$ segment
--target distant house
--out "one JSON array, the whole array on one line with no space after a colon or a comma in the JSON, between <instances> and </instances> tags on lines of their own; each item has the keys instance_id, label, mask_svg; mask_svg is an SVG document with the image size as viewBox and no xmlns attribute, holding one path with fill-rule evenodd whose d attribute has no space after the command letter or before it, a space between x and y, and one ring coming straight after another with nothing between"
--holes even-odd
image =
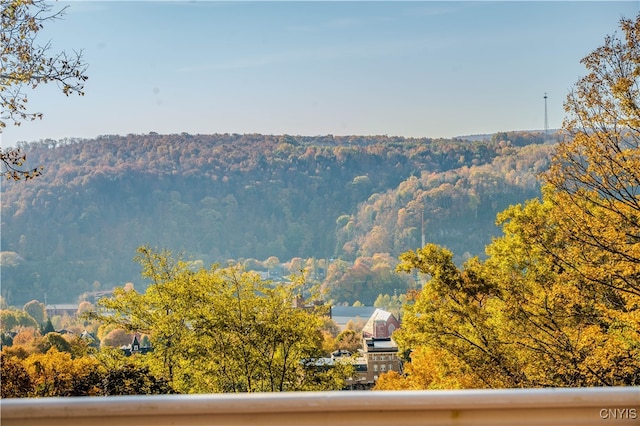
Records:
<instances>
[{"instance_id":1,"label":"distant house","mask_svg":"<svg viewBox=\"0 0 640 426\"><path fill-rule=\"evenodd\" d=\"M363 329L363 355L367 363L367 381L375 384L380 374L390 371L402 372L402 363L398 354L399 350L397 345L391 337L394 331L400 327L400 323L390 312L380 309L376 309L369 318Z\"/></svg>"},{"instance_id":2,"label":"distant house","mask_svg":"<svg viewBox=\"0 0 640 426\"><path fill-rule=\"evenodd\" d=\"M375 338L377 339L390 338L393 332L400 327L399 321L390 312L380 309L376 309L369 318L362 331L363 335L363 338Z\"/></svg>"},{"instance_id":3,"label":"distant house","mask_svg":"<svg viewBox=\"0 0 640 426\"><path fill-rule=\"evenodd\" d=\"M145 354L152 351L152 347L148 346L141 346L138 334L134 334L134 336L131 344L120 347L123 352L125 356L130 356L136 354Z\"/></svg>"}]
</instances>

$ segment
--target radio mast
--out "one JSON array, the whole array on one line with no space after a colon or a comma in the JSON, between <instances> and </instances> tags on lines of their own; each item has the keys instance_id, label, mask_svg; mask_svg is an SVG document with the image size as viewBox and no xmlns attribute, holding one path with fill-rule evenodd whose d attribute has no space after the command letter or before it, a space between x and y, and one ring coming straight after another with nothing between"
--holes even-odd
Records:
<instances>
[{"instance_id":1,"label":"radio mast","mask_svg":"<svg viewBox=\"0 0 640 426\"><path fill-rule=\"evenodd\" d=\"M548 133L549 129L548 124L547 102L547 98L548 98L546 91L544 94L544 124L545 142L548 138Z\"/></svg>"}]
</instances>

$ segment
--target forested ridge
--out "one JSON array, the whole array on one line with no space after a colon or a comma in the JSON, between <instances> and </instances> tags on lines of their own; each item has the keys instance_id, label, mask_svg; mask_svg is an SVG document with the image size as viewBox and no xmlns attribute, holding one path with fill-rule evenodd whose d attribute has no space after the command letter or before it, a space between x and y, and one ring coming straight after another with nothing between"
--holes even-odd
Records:
<instances>
[{"instance_id":1,"label":"forested ridge","mask_svg":"<svg viewBox=\"0 0 640 426\"><path fill-rule=\"evenodd\" d=\"M28 182L5 182L2 186L2 237L3 295L10 304L22 304L34 298L55 303L74 301L83 292L111 288L139 278L139 267L132 261L136 248L144 244L186 252L207 264L232 259L264 259L274 256L284 262L296 257L355 261L358 257L386 253L393 257L421 245L422 227L429 241L446 246L461 256L483 255L483 248L496 233L495 214L510 205L540 195L536 175L547 167L551 149L540 133L498 133L489 140L476 141L376 136L315 136L214 134L210 135L161 135L153 133L139 135L103 136L90 140L40 141L21 145L30 166L44 165L42 176Z\"/></svg>"}]
</instances>

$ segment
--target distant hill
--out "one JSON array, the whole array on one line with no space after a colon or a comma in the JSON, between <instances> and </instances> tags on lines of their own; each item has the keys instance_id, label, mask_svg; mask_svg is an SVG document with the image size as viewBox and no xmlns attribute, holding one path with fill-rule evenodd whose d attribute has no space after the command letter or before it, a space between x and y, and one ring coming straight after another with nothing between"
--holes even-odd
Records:
<instances>
[{"instance_id":1,"label":"distant hill","mask_svg":"<svg viewBox=\"0 0 640 426\"><path fill-rule=\"evenodd\" d=\"M208 264L233 259L277 257L283 261L296 257L353 259L379 251L396 255L421 244L423 222L427 239L452 248L459 255L478 255L497 230L493 224L496 211L540 194L535 175L546 167L551 148L539 133L510 133L480 141L374 136L292 136L220 134L212 135L166 135L152 134L101 137L90 140L43 141L24 145L29 163L45 166L44 175L30 182L7 182L2 185L2 294L10 304L22 304L34 298L55 303L73 301L81 293L139 281L139 267L131 260L138 246L145 244L183 251Z\"/></svg>"},{"instance_id":2,"label":"distant hill","mask_svg":"<svg viewBox=\"0 0 640 426\"><path fill-rule=\"evenodd\" d=\"M457 136L453 139L456 139L470 141L486 141L495 140L498 135L505 134L512 136L518 137L520 135L538 135L542 136L544 134L544 130L531 130L527 131L520 131L500 132L485 134L477 134ZM555 139L557 135L562 130L558 129L549 129L548 134L551 138Z\"/></svg>"}]
</instances>

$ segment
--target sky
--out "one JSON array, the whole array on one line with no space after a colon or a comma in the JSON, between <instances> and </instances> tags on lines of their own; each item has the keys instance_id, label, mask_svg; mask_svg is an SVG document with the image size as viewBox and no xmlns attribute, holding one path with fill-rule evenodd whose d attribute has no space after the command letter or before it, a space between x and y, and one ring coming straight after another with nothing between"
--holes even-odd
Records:
<instances>
[{"instance_id":1,"label":"sky","mask_svg":"<svg viewBox=\"0 0 640 426\"><path fill-rule=\"evenodd\" d=\"M248 133L304 135L381 135L415 137L450 137L515 130L543 130L546 92L549 128L560 128L564 116L563 103L572 86L586 73L579 60L602 44L606 35L618 32L620 18L635 18L640 11L640 1L565 1L473 1L345 2L341 1L229 2L203 1L78 1L54 3L54 8L69 6L63 19L48 23L38 36L41 44L51 41L52 51L81 51L88 66L85 96L65 97L54 84L28 92L30 110L44 113L44 119L16 126L9 124L0 136L2 147L44 139L87 138L110 134L175 133Z\"/></svg>"}]
</instances>

